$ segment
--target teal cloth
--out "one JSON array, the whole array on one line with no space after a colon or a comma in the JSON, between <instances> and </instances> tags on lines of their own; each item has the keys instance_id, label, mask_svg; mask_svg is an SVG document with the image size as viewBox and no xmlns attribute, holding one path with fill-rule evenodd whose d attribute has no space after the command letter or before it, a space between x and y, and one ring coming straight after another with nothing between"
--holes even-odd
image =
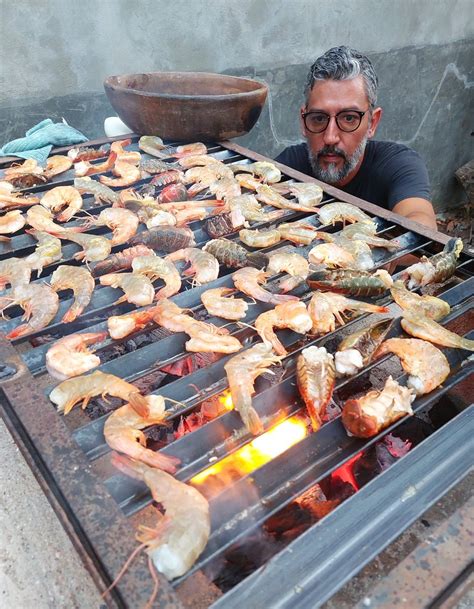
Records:
<instances>
[{"instance_id":1,"label":"teal cloth","mask_svg":"<svg viewBox=\"0 0 474 609\"><path fill-rule=\"evenodd\" d=\"M27 131L25 137L16 139L4 145L0 150L0 156L16 156L26 159L34 159L40 164L45 163L47 158L51 151L53 146L65 146L85 142L89 139L86 136L74 128L68 125L65 121L61 123L55 123L50 119L45 119Z\"/></svg>"}]
</instances>

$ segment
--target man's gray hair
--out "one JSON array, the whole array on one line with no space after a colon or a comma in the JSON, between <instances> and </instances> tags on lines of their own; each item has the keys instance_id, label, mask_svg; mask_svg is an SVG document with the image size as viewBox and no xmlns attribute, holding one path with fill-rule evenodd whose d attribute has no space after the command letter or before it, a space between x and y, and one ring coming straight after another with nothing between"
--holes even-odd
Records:
<instances>
[{"instance_id":1,"label":"man's gray hair","mask_svg":"<svg viewBox=\"0 0 474 609\"><path fill-rule=\"evenodd\" d=\"M315 61L311 67L307 80L305 90L306 102L308 102L310 93L316 81L325 80L347 80L362 75L364 81L369 103L371 108L375 107L377 99L378 78L368 57L353 49L345 46L331 48Z\"/></svg>"}]
</instances>

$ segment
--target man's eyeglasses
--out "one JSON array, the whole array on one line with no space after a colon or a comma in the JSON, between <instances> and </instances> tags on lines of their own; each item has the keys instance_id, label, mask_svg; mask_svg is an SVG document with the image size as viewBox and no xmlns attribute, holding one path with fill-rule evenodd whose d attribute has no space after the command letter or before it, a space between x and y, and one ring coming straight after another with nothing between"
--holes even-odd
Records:
<instances>
[{"instance_id":1,"label":"man's eyeglasses","mask_svg":"<svg viewBox=\"0 0 474 609\"><path fill-rule=\"evenodd\" d=\"M312 133L321 133L325 131L329 124L331 117L334 116L339 129L344 132L352 132L358 129L364 116L369 111L346 110L348 111L342 111L334 115L330 115L324 112L316 111L302 112L302 116L306 129Z\"/></svg>"}]
</instances>

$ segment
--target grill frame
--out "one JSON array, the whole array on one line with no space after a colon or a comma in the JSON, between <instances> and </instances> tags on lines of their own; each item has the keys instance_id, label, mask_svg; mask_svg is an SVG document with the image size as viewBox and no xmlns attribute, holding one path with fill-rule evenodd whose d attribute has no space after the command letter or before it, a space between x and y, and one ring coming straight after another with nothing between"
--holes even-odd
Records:
<instances>
[{"instance_id":1,"label":"grill frame","mask_svg":"<svg viewBox=\"0 0 474 609\"><path fill-rule=\"evenodd\" d=\"M86 566L99 590L104 590L136 545L130 523L97 474L86 455L77 444L75 435L67 426L37 384L14 345L2 337L0 341L0 359L15 372L9 376L6 372L0 382L2 417ZM298 181L319 183L331 197L356 205L392 225L399 226L432 242L444 245L449 237L348 194L275 162L285 175ZM128 607L132 598L134 604L144 604L150 595L152 588L145 559L143 556L134 563L107 600L110 607ZM170 608L182 606L173 586L159 574L160 585L156 606ZM217 142L217 146L251 160L271 160L232 142ZM122 139L118 137L91 141L85 145L96 145ZM354 572L354 569L331 588L333 594ZM235 599L244 587L248 578L236 588ZM229 591L215 606L220 607L233 591ZM449 489L433 495L430 505ZM459 473L452 479L451 486L461 479L463 474ZM236 413L229 413L226 418L238 421ZM55 154L67 151L71 146L51 152ZM437 397L430 394L425 401L432 401ZM368 559L359 564L358 570L364 566ZM205 378L207 369L203 368L201 376ZM31 188L29 192L36 192L42 188ZM464 263L472 266L472 259ZM115 546L120 539L120 550ZM386 472L372 482L384 477ZM174 336L169 342L178 340ZM363 492L366 486L354 496ZM388 544L388 540L378 551Z\"/></svg>"}]
</instances>

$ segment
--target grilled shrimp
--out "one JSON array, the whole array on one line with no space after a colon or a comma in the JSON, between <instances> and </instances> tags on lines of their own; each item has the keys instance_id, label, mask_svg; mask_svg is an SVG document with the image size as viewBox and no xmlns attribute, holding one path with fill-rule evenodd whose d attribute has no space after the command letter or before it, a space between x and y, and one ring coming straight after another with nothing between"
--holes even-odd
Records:
<instances>
[{"instance_id":1,"label":"grilled shrimp","mask_svg":"<svg viewBox=\"0 0 474 609\"><path fill-rule=\"evenodd\" d=\"M164 227L158 227L138 233L130 240L130 245L136 245L143 244L155 250L159 250L168 253L184 248L191 247L195 245L194 235L192 230L185 228L168 226Z\"/></svg>"},{"instance_id":2,"label":"grilled shrimp","mask_svg":"<svg viewBox=\"0 0 474 609\"><path fill-rule=\"evenodd\" d=\"M32 230L27 232L32 235L39 242L34 252L26 257L25 260L32 270L37 270L39 278L44 267L60 260L62 256L61 240L48 233L43 231Z\"/></svg>"},{"instance_id":3,"label":"grilled shrimp","mask_svg":"<svg viewBox=\"0 0 474 609\"><path fill-rule=\"evenodd\" d=\"M9 295L1 300L9 302L2 309L15 305L19 305L25 312L22 319L26 320L27 323L19 325L7 334L7 339L14 339L40 330L47 326L54 318L57 312L59 304L59 300L57 295L52 288L45 284L29 284L16 287Z\"/></svg>"},{"instance_id":4,"label":"grilled shrimp","mask_svg":"<svg viewBox=\"0 0 474 609\"><path fill-rule=\"evenodd\" d=\"M269 212L265 211L254 195L250 194L244 194L242 195L228 198L226 202L228 207L231 211L239 211L247 222L267 222L275 220L286 214L285 210L277 210Z\"/></svg>"},{"instance_id":5,"label":"grilled shrimp","mask_svg":"<svg viewBox=\"0 0 474 609\"><path fill-rule=\"evenodd\" d=\"M305 206L296 200L287 199L281 195L274 189L266 184L261 184L256 189L257 193L256 198L260 201L268 205L281 209L305 212L310 212L314 213L318 211L318 208L309 206Z\"/></svg>"},{"instance_id":6,"label":"grilled shrimp","mask_svg":"<svg viewBox=\"0 0 474 609\"><path fill-rule=\"evenodd\" d=\"M320 427L324 418L327 406L331 400L335 384L336 374L333 355L327 352L324 347L319 348L314 345L303 350L297 359L296 366L296 375L298 390L305 403L308 412L310 416L313 430L317 431Z\"/></svg>"},{"instance_id":7,"label":"grilled shrimp","mask_svg":"<svg viewBox=\"0 0 474 609\"><path fill-rule=\"evenodd\" d=\"M242 229L239 233L240 240L247 246L255 248L265 248L277 244L281 238L280 232L276 229L254 230Z\"/></svg>"},{"instance_id":8,"label":"grilled shrimp","mask_svg":"<svg viewBox=\"0 0 474 609\"><path fill-rule=\"evenodd\" d=\"M191 352L204 353L222 353L227 354L234 353L242 349L242 345L238 339L232 336L228 335L228 331L223 328L220 328L212 324L192 320L190 324L186 327L185 332L191 337L185 344L186 350Z\"/></svg>"},{"instance_id":9,"label":"grilled shrimp","mask_svg":"<svg viewBox=\"0 0 474 609\"><path fill-rule=\"evenodd\" d=\"M235 177L236 182L241 186L239 187L245 188L249 190L257 191L258 187L262 186L261 181L246 173L242 173L240 174L236 174Z\"/></svg>"},{"instance_id":10,"label":"grilled shrimp","mask_svg":"<svg viewBox=\"0 0 474 609\"><path fill-rule=\"evenodd\" d=\"M27 159L22 163L18 164L14 164L4 170L4 178L8 181L12 178L24 175L33 174L38 174L38 175L43 173L43 169L38 163L35 159Z\"/></svg>"},{"instance_id":11,"label":"grilled shrimp","mask_svg":"<svg viewBox=\"0 0 474 609\"><path fill-rule=\"evenodd\" d=\"M55 213L62 209L61 213L56 216L56 219L61 222L67 222L82 208L83 202L82 197L78 190L71 186L59 186L47 191L43 196L41 200L41 205Z\"/></svg>"},{"instance_id":12,"label":"grilled shrimp","mask_svg":"<svg viewBox=\"0 0 474 609\"><path fill-rule=\"evenodd\" d=\"M139 140L138 145L141 150L152 156L158 156L158 158L161 158L161 152L165 147L163 143L162 139L156 136L142 136Z\"/></svg>"},{"instance_id":13,"label":"grilled shrimp","mask_svg":"<svg viewBox=\"0 0 474 609\"><path fill-rule=\"evenodd\" d=\"M432 319L413 311L406 310L403 314L401 325L405 332L417 338L447 347L464 349L474 351L474 340L470 340L448 330Z\"/></svg>"},{"instance_id":14,"label":"grilled shrimp","mask_svg":"<svg viewBox=\"0 0 474 609\"><path fill-rule=\"evenodd\" d=\"M260 284L265 284L268 275L266 272L250 267L245 267L232 274L235 287L242 292L258 301L270 303L275 305L289 301L298 300L297 296L287 295L282 295L274 294L262 288Z\"/></svg>"},{"instance_id":15,"label":"grilled shrimp","mask_svg":"<svg viewBox=\"0 0 474 609\"><path fill-rule=\"evenodd\" d=\"M403 281L397 280L390 289L391 294L394 300L402 309L407 310L415 311L425 316L438 321L450 313L450 305L445 301L434 296L426 295L421 296L406 289L405 285Z\"/></svg>"},{"instance_id":16,"label":"grilled shrimp","mask_svg":"<svg viewBox=\"0 0 474 609\"><path fill-rule=\"evenodd\" d=\"M82 375L63 381L52 390L49 396L50 399L57 407L58 412L63 412L66 416L76 404L82 402L82 408L85 409L90 399L97 396L101 396L110 395L128 401L134 410L141 416L146 417L149 413L149 405L146 399L133 384L127 382L117 376L99 371L96 371L88 375Z\"/></svg>"},{"instance_id":17,"label":"grilled shrimp","mask_svg":"<svg viewBox=\"0 0 474 609\"><path fill-rule=\"evenodd\" d=\"M123 147L130 145L132 142L131 138L123 140L118 140L111 143L111 152L115 152L117 154L117 158L121 161L128 162L134 164L140 163L141 159L141 154L137 151L124 150L126 149Z\"/></svg>"},{"instance_id":18,"label":"grilled shrimp","mask_svg":"<svg viewBox=\"0 0 474 609\"><path fill-rule=\"evenodd\" d=\"M88 350L88 345L103 341L107 337L107 332L96 332L92 333L73 334L62 338L55 342L48 350L46 354L46 368L50 375L55 379L62 380L83 374L96 367L100 364L100 358L93 354L93 350Z\"/></svg>"},{"instance_id":19,"label":"grilled shrimp","mask_svg":"<svg viewBox=\"0 0 474 609\"><path fill-rule=\"evenodd\" d=\"M113 449L151 467L175 473L179 459L156 452L146 448L146 436L141 430L152 425L162 424L166 421L165 402L162 396L152 394L145 397L150 412L147 417L140 416L128 403L109 414L104 426L104 437L108 445Z\"/></svg>"},{"instance_id":20,"label":"grilled shrimp","mask_svg":"<svg viewBox=\"0 0 474 609\"><path fill-rule=\"evenodd\" d=\"M239 320L246 316L248 305L243 299L231 297L226 299L223 295L234 293L235 289L222 287L220 288L211 289L201 293L201 300L210 315L224 318L230 320Z\"/></svg>"},{"instance_id":21,"label":"grilled shrimp","mask_svg":"<svg viewBox=\"0 0 474 609\"><path fill-rule=\"evenodd\" d=\"M409 267L402 272L401 277L404 281L408 279L408 289L426 285L430 283L441 283L447 280L455 273L457 260L463 248L463 240L454 238L449 240L442 251L430 258L423 256L419 262Z\"/></svg>"},{"instance_id":22,"label":"grilled shrimp","mask_svg":"<svg viewBox=\"0 0 474 609\"><path fill-rule=\"evenodd\" d=\"M15 233L24 227L26 223L26 218L20 210L14 210L0 216L0 235L9 234ZM0 237L0 240L9 240L9 238L4 237Z\"/></svg>"},{"instance_id":23,"label":"grilled shrimp","mask_svg":"<svg viewBox=\"0 0 474 609\"><path fill-rule=\"evenodd\" d=\"M309 275L306 280L307 283L311 289L324 290L345 294L360 296L377 296L382 294L393 285L393 280L387 271L381 269L372 274L366 271L350 269L336 269L328 270L318 271Z\"/></svg>"},{"instance_id":24,"label":"grilled shrimp","mask_svg":"<svg viewBox=\"0 0 474 609\"><path fill-rule=\"evenodd\" d=\"M198 166L203 166L210 165L217 162L217 158L213 157L206 154L195 154L191 155L182 157L178 160L178 164L183 168L187 169Z\"/></svg>"},{"instance_id":25,"label":"grilled shrimp","mask_svg":"<svg viewBox=\"0 0 474 609\"><path fill-rule=\"evenodd\" d=\"M376 357L383 355L389 352L393 353L399 357L403 368L410 376L407 381L407 386L413 389L416 395L422 395L430 392L442 384L449 374L450 370L448 361L444 354L436 347L430 343L423 340L415 339L391 338L383 343L377 351Z\"/></svg>"},{"instance_id":26,"label":"grilled shrimp","mask_svg":"<svg viewBox=\"0 0 474 609\"><path fill-rule=\"evenodd\" d=\"M74 179L74 187L82 194L93 194L97 203L102 202L112 204L116 204L119 199L119 194L103 184L89 177L84 177Z\"/></svg>"},{"instance_id":27,"label":"grilled shrimp","mask_svg":"<svg viewBox=\"0 0 474 609\"><path fill-rule=\"evenodd\" d=\"M237 338L228 335L228 330L206 323L194 320L192 317L184 313L180 307L171 301L163 299L156 306L153 320L160 325L172 332L185 332L191 337L185 344L187 351L199 352L232 353L239 350L243 347Z\"/></svg>"},{"instance_id":28,"label":"grilled shrimp","mask_svg":"<svg viewBox=\"0 0 474 609\"><path fill-rule=\"evenodd\" d=\"M19 194L21 193L13 192L7 188L4 188L3 184L7 184L13 189L12 185L6 182L0 182L0 209L6 209L20 207L29 207L39 203L40 199L36 197L28 195L24 197Z\"/></svg>"},{"instance_id":29,"label":"grilled shrimp","mask_svg":"<svg viewBox=\"0 0 474 609\"><path fill-rule=\"evenodd\" d=\"M319 218L322 225L333 225L339 222L349 223L360 222L365 222L375 227L373 220L364 212L359 208L351 204L339 202L325 204L319 211Z\"/></svg>"},{"instance_id":30,"label":"grilled shrimp","mask_svg":"<svg viewBox=\"0 0 474 609\"><path fill-rule=\"evenodd\" d=\"M150 490L154 500L162 505L166 515L161 517L155 529L140 524L141 533L136 538L146 546L146 551L158 571L171 580L184 574L191 568L206 546L210 533L209 503L198 490L191 486L177 480L172 476L161 470L132 460L122 456L114 455L112 463L125 474L144 481Z\"/></svg>"},{"instance_id":31,"label":"grilled shrimp","mask_svg":"<svg viewBox=\"0 0 474 609\"><path fill-rule=\"evenodd\" d=\"M270 276L284 271L290 275L279 282L279 287L281 291L285 293L290 291L299 285L304 282L309 273L309 262L300 254L284 252L277 252L269 255L269 263L267 267L267 272Z\"/></svg>"},{"instance_id":32,"label":"grilled shrimp","mask_svg":"<svg viewBox=\"0 0 474 609\"><path fill-rule=\"evenodd\" d=\"M205 219L209 214L208 210L204 207L193 207L185 209L177 210L174 213L176 220L176 226L182 226L194 221L201 220Z\"/></svg>"},{"instance_id":33,"label":"grilled shrimp","mask_svg":"<svg viewBox=\"0 0 474 609\"><path fill-rule=\"evenodd\" d=\"M343 314L346 309L354 312L387 313L388 309L383 306L379 306L346 298L345 296L336 293L315 291L308 306L308 311L313 321L313 333L323 334L334 331L336 326L336 319L341 325L345 325Z\"/></svg>"},{"instance_id":34,"label":"grilled shrimp","mask_svg":"<svg viewBox=\"0 0 474 609\"><path fill-rule=\"evenodd\" d=\"M356 222L345 227L339 234L339 236L348 239L355 241L361 241L372 247L379 247L391 250L400 249L400 244L395 240L390 240L379 237L376 236L376 228L375 224L366 222Z\"/></svg>"},{"instance_id":35,"label":"grilled shrimp","mask_svg":"<svg viewBox=\"0 0 474 609\"><path fill-rule=\"evenodd\" d=\"M47 163L44 172L44 176L49 180L53 177L62 173L63 173L71 168L74 162L68 156L60 155L53 155L47 159Z\"/></svg>"},{"instance_id":36,"label":"grilled shrimp","mask_svg":"<svg viewBox=\"0 0 474 609\"><path fill-rule=\"evenodd\" d=\"M54 222L52 213L47 209L41 205L34 205L27 210L26 215L27 222L34 230L52 232L59 230L63 230L62 226Z\"/></svg>"},{"instance_id":37,"label":"grilled shrimp","mask_svg":"<svg viewBox=\"0 0 474 609\"><path fill-rule=\"evenodd\" d=\"M393 322L393 319L386 319L370 325L345 337L338 346L338 350L335 354L335 360L336 372L341 376L350 376L355 374L363 367L370 363L375 353L387 334Z\"/></svg>"},{"instance_id":38,"label":"grilled shrimp","mask_svg":"<svg viewBox=\"0 0 474 609\"><path fill-rule=\"evenodd\" d=\"M291 222L289 223L283 223L278 226L278 230L280 233L282 238L298 244L309 245L314 239L318 238L318 231L314 226L300 222Z\"/></svg>"},{"instance_id":39,"label":"grilled shrimp","mask_svg":"<svg viewBox=\"0 0 474 609\"><path fill-rule=\"evenodd\" d=\"M270 184L279 182L281 179L281 172L273 163L262 161L252 163L242 164L243 163L230 165L231 168L234 173L244 172L245 173L250 173L257 176L262 179L264 183Z\"/></svg>"},{"instance_id":40,"label":"grilled shrimp","mask_svg":"<svg viewBox=\"0 0 474 609\"><path fill-rule=\"evenodd\" d=\"M163 204L174 203L179 202L183 202L188 200L188 195L186 187L181 183L173 183L165 186L161 191L157 198L158 203Z\"/></svg>"},{"instance_id":41,"label":"grilled shrimp","mask_svg":"<svg viewBox=\"0 0 474 609\"><path fill-rule=\"evenodd\" d=\"M148 308L117 316L110 316L107 320L108 331L111 337L116 340L123 338L134 332L142 329L152 321L155 313L155 307L150 307Z\"/></svg>"},{"instance_id":42,"label":"grilled shrimp","mask_svg":"<svg viewBox=\"0 0 474 609\"><path fill-rule=\"evenodd\" d=\"M141 171L146 173L150 175L156 175L168 171L176 166L172 163L157 159L156 157L152 159L140 159L139 167Z\"/></svg>"},{"instance_id":43,"label":"grilled shrimp","mask_svg":"<svg viewBox=\"0 0 474 609\"><path fill-rule=\"evenodd\" d=\"M263 425L257 412L252 405L252 395L254 392L254 385L256 378L265 372L268 367L279 362L281 358L273 353L270 345L263 343L259 343L233 357L224 366L226 372L234 408L238 411L248 431L254 435L260 434L263 430Z\"/></svg>"},{"instance_id":44,"label":"grilled shrimp","mask_svg":"<svg viewBox=\"0 0 474 609\"><path fill-rule=\"evenodd\" d=\"M128 242L135 234L137 230L139 222L137 215L127 209L116 207L103 209L98 216L87 219L84 225L86 229L94 225L99 226L106 226L112 230L113 234L111 241L112 246L123 244Z\"/></svg>"},{"instance_id":45,"label":"grilled shrimp","mask_svg":"<svg viewBox=\"0 0 474 609\"><path fill-rule=\"evenodd\" d=\"M153 250L141 244L123 250L110 256L106 259L93 265L92 273L95 278L103 274L124 270L132 268L132 262L135 257L144 256L154 256L155 254Z\"/></svg>"},{"instance_id":46,"label":"grilled shrimp","mask_svg":"<svg viewBox=\"0 0 474 609\"><path fill-rule=\"evenodd\" d=\"M74 259L90 262L102 261L110 254L112 245L111 240L99 235L93 235L85 233L81 234L75 233L68 229L55 231L53 234L61 239L72 241L83 247L83 251L79 252L74 255Z\"/></svg>"},{"instance_id":47,"label":"grilled shrimp","mask_svg":"<svg viewBox=\"0 0 474 609\"><path fill-rule=\"evenodd\" d=\"M13 290L17 287L23 285L29 285L31 274L31 265L24 259L13 257L0 261L0 290L3 290L9 283Z\"/></svg>"},{"instance_id":48,"label":"grilled shrimp","mask_svg":"<svg viewBox=\"0 0 474 609\"><path fill-rule=\"evenodd\" d=\"M110 152L110 144L106 144L97 149L92 147L79 146L79 147L70 149L67 156L75 163L82 161L88 161L100 158L106 157Z\"/></svg>"},{"instance_id":49,"label":"grilled shrimp","mask_svg":"<svg viewBox=\"0 0 474 609\"><path fill-rule=\"evenodd\" d=\"M117 158L117 159L112 170L115 176L118 177L113 178L103 175L98 176L100 183L110 187L128 187L141 179L141 172L139 168L128 162ZM113 154L112 152L109 159Z\"/></svg>"},{"instance_id":50,"label":"grilled shrimp","mask_svg":"<svg viewBox=\"0 0 474 609\"><path fill-rule=\"evenodd\" d=\"M134 258L132 262L132 269L135 274L144 275L149 278L151 282L162 279L166 285L155 293L155 300L164 298L168 298L179 292L181 285L181 278L179 273L173 263L168 260L153 255L149 256L142 256Z\"/></svg>"},{"instance_id":51,"label":"grilled shrimp","mask_svg":"<svg viewBox=\"0 0 474 609\"><path fill-rule=\"evenodd\" d=\"M55 291L59 291L67 289L72 289L74 294L74 302L67 312L63 315L62 322L67 323L74 321L84 310L89 304L95 285L95 281L91 274L86 268L69 265L60 265L53 273L51 277L51 286Z\"/></svg>"},{"instance_id":52,"label":"grilled shrimp","mask_svg":"<svg viewBox=\"0 0 474 609\"><path fill-rule=\"evenodd\" d=\"M155 293L152 283L148 277L139 274L138 273L112 273L100 276L99 280L102 285L110 286L114 288L120 288L124 291L124 295L115 304L125 301L140 306L150 305L153 302Z\"/></svg>"},{"instance_id":53,"label":"grilled shrimp","mask_svg":"<svg viewBox=\"0 0 474 609\"><path fill-rule=\"evenodd\" d=\"M304 303L300 301L292 301L277 305L274 309L265 312L259 315L255 321L255 327L263 342L272 346L277 355L286 355L287 351L275 334L274 328L287 328L300 334L305 334L311 330L313 323Z\"/></svg>"},{"instance_id":54,"label":"grilled shrimp","mask_svg":"<svg viewBox=\"0 0 474 609\"><path fill-rule=\"evenodd\" d=\"M254 265L260 268L264 267L267 262L267 257L263 254L257 253L250 253L238 243L224 238L220 238L209 241L203 246L202 250L211 254L217 259L219 263L231 268L241 268L250 265Z\"/></svg>"},{"instance_id":55,"label":"grilled shrimp","mask_svg":"<svg viewBox=\"0 0 474 609\"><path fill-rule=\"evenodd\" d=\"M355 264L355 259L352 254L342 247L334 243L323 243L317 245L311 249L308 255L309 261L314 264L324 264L330 267L350 268L354 268Z\"/></svg>"},{"instance_id":56,"label":"grilled shrimp","mask_svg":"<svg viewBox=\"0 0 474 609\"><path fill-rule=\"evenodd\" d=\"M374 390L356 399L350 399L345 402L342 412L342 422L349 434L362 438L368 438L376 435L382 430L404 416L413 414L411 404L416 396L412 389L400 385L389 376L382 391Z\"/></svg>"},{"instance_id":57,"label":"grilled shrimp","mask_svg":"<svg viewBox=\"0 0 474 609\"><path fill-rule=\"evenodd\" d=\"M185 248L169 254L166 258L174 262L184 260L190 264L189 268L182 272L185 276L194 275L194 282L198 285L211 282L217 278L219 274L219 263L215 257L206 251L201 250L197 248Z\"/></svg>"},{"instance_id":58,"label":"grilled shrimp","mask_svg":"<svg viewBox=\"0 0 474 609\"><path fill-rule=\"evenodd\" d=\"M239 183L232 177L225 178L219 179L213 182L209 186L209 191L213 194L219 199L227 200L228 198L235 197L241 195L241 189Z\"/></svg>"},{"instance_id":59,"label":"grilled shrimp","mask_svg":"<svg viewBox=\"0 0 474 609\"><path fill-rule=\"evenodd\" d=\"M101 163L97 163L93 164L88 161L81 161L77 162L74 166L76 178L82 178L101 173L109 171L113 168L117 158L116 152L111 151L106 160Z\"/></svg>"},{"instance_id":60,"label":"grilled shrimp","mask_svg":"<svg viewBox=\"0 0 474 609\"><path fill-rule=\"evenodd\" d=\"M288 185L289 191L292 195L296 196L300 205L308 208L312 208L317 211L316 207L321 201L324 194L322 189L319 185L310 183L292 183Z\"/></svg>"}]
</instances>

